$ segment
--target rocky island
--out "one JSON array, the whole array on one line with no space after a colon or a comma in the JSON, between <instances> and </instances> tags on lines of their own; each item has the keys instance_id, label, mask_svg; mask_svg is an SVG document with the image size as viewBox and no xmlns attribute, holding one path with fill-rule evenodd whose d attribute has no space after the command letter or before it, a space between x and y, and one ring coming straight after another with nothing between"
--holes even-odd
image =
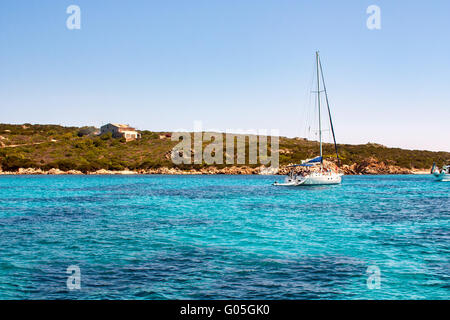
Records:
<instances>
[{"instance_id":1,"label":"rocky island","mask_svg":"<svg viewBox=\"0 0 450 320\"><path fill-rule=\"evenodd\" d=\"M0 124L0 174L285 174L290 164L299 163L304 159L314 157L317 150L317 142L299 138L279 137L279 171L268 168L260 163L256 164L228 165L187 164L175 165L171 160L171 151L178 141L172 141L170 132L162 132L140 131L140 139L129 141L123 138L115 138L110 134L99 134L99 130L93 127L67 127L56 125L26 125ZM397 174L428 173L434 161L441 164L450 160L450 152L435 152L420 150L408 150L396 148L390 148L377 144L370 143L362 145L352 145L344 144L338 145L341 164L338 169L333 145L324 144L324 155L335 168L348 175L371 174Z\"/></svg>"}]
</instances>

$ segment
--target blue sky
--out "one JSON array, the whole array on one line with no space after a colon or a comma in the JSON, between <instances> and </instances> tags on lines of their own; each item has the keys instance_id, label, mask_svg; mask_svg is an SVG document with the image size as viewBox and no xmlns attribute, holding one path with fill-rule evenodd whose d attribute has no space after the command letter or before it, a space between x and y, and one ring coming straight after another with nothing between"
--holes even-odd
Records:
<instances>
[{"instance_id":1,"label":"blue sky","mask_svg":"<svg viewBox=\"0 0 450 320\"><path fill-rule=\"evenodd\" d=\"M333 115L338 143L362 143L373 142L405 148L450 151L450 80L450 1L384 1L218 0L126 1L86 0L1 0L0 5L0 123L52 123L66 125L101 125L107 122L129 123L140 129L159 130L193 129L194 120L201 120L205 129L278 129L283 136L298 136L304 134L305 120L303 116L309 100L308 92L314 65L314 52L320 49ZM381 8L381 30L369 30L366 26L366 8L373 3ZM67 8L71 3L81 7L81 30L66 29Z\"/></svg>"}]
</instances>

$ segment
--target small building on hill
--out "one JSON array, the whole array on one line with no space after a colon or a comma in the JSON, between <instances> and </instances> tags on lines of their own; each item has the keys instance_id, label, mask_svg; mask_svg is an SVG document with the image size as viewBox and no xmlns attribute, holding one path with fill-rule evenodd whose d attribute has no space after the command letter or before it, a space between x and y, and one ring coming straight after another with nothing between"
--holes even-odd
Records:
<instances>
[{"instance_id":1,"label":"small building on hill","mask_svg":"<svg viewBox=\"0 0 450 320\"><path fill-rule=\"evenodd\" d=\"M108 123L100 128L100 134L111 133L113 138L125 138L127 142L128 141L135 140L141 138L141 134L134 128L129 126L130 125Z\"/></svg>"}]
</instances>

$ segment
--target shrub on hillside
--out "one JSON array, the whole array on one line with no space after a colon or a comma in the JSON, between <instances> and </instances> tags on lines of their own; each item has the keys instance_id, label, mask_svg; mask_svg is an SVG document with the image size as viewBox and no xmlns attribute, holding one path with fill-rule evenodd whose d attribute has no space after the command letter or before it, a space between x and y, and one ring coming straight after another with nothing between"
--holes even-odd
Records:
<instances>
[{"instance_id":1,"label":"shrub on hillside","mask_svg":"<svg viewBox=\"0 0 450 320\"><path fill-rule=\"evenodd\" d=\"M76 170L78 165L76 161L72 159L63 159L55 162L55 167L61 170L65 171L72 170Z\"/></svg>"},{"instance_id":2,"label":"shrub on hillside","mask_svg":"<svg viewBox=\"0 0 450 320\"><path fill-rule=\"evenodd\" d=\"M105 133L100 136L102 140L108 140L112 139L112 133L110 132L106 132L108 133Z\"/></svg>"},{"instance_id":3,"label":"shrub on hillside","mask_svg":"<svg viewBox=\"0 0 450 320\"><path fill-rule=\"evenodd\" d=\"M13 155L11 156L6 156L6 157L2 159L2 161L1 165L3 170L8 171L16 171L20 168L34 168L37 166L36 165L32 160L18 156Z\"/></svg>"},{"instance_id":4,"label":"shrub on hillside","mask_svg":"<svg viewBox=\"0 0 450 320\"><path fill-rule=\"evenodd\" d=\"M124 168L126 167L122 164L118 162L114 161L113 161L109 164L108 169L108 170L119 171L126 169Z\"/></svg>"},{"instance_id":5,"label":"shrub on hillside","mask_svg":"<svg viewBox=\"0 0 450 320\"><path fill-rule=\"evenodd\" d=\"M106 147L106 141L100 138L96 138L92 140L95 147L99 148L100 147Z\"/></svg>"}]
</instances>

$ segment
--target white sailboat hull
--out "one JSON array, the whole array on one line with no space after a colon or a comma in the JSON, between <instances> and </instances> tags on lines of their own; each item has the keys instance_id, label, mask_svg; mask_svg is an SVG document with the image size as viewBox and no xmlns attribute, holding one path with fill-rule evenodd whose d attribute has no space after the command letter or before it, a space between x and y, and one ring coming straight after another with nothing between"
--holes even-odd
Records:
<instances>
[{"instance_id":1,"label":"white sailboat hull","mask_svg":"<svg viewBox=\"0 0 450 320\"><path fill-rule=\"evenodd\" d=\"M306 177L305 176L305 180L301 185L309 186L312 185L321 185L340 184L342 181L342 175L340 174L312 174Z\"/></svg>"},{"instance_id":2,"label":"white sailboat hull","mask_svg":"<svg viewBox=\"0 0 450 320\"><path fill-rule=\"evenodd\" d=\"M450 174L448 174L444 172L438 173L437 172L433 173L434 176L436 181L450 181Z\"/></svg>"},{"instance_id":3,"label":"white sailboat hull","mask_svg":"<svg viewBox=\"0 0 450 320\"><path fill-rule=\"evenodd\" d=\"M306 176L300 176L293 178L287 177L284 183L280 183L276 182L273 184L276 186L304 186L325 185L329 185L340 184L342 181L342 174L332 173L312 173Z\"/></svg>"}]
</instances>

